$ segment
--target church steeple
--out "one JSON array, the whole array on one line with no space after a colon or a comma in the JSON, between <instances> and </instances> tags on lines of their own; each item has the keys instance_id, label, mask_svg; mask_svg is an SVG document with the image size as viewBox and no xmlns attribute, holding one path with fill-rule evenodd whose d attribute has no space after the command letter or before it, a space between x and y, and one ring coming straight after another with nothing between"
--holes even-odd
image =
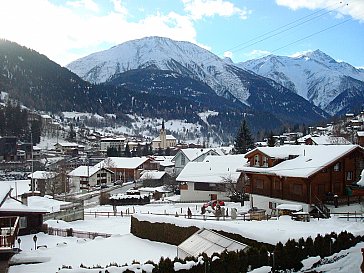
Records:
<instances>
[{"instance_id":1,"label":"church steeple","mask_svg":"<svg viewBox=\"0 0 364 273\"><path fill-rule=\"evenodd\" d=\"M160 128L164 131L165 130L164 119L162 122L162 128Z\"/></svg>"}]
</instances>

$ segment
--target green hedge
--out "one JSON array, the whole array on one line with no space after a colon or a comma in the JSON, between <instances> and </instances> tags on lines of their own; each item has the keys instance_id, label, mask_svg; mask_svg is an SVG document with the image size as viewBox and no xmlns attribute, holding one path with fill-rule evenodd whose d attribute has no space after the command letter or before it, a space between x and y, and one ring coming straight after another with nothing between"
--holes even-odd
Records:
<instances>
[{"instance_id":1,"label":"green hedge","mask_svg":"<svg viewBox=\"0 0 364 273\"><path fill-rule=\"evenodd\" d=\"M131 233L136 236L145 239L171 244L177 246L200 229L194 226L184 227L176 226L175 224L165 223L153 223L146 221L140 221L136 218L132 216L131 221ZM269 244L256 241L242 236L238 234L235 234L219 230L212 230L224 236L242 243L247 245L251 247L255 247L259 249L264 246L268 251L274 251L274 246Z\"/></svg>"}]
</instances>

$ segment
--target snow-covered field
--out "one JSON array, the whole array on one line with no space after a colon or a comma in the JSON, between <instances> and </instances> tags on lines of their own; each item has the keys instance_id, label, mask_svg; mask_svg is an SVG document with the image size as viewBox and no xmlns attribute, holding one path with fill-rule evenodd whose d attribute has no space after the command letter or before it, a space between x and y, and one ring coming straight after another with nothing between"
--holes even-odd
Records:
<instances>
[{"instance_id":1,"label":"snow-covered field","mask_svg":"<svg viewBox=\"0 0 364 273\"><path fill-rule=\"evenodd\" d=\"M183 216L189 207L195 215L200 213L201 204L167 204L152 204L141 206L118 207L118 214L121 209L124 213L124 217L90 215L86 216L84 221L77 221L69 223L52 220L46 221L49 226L61 228L71 228L75 230L107 233L114 234L108 239L96 238L95 240L59 237L42 234L38 234L37 245L47 245L47 248L34 250L34 243L31 236L22 236L21 248L24 250L19 254L14 256L13 261L44 261L40 264L14 265L10 267L9 273L28 272L68 272L72 273L89 272L100 272L100 269L96 270L79 269L80 265L92 266L96 265L105 266L115 262L121 265L126 263L130 265L134 260L143 263L149 260L158 262L161 256L173 258L176 256L176 247L171 245L151 241L138 238L130 234L130 217L125 215L126 210L135 211L137 217L141 220L146 220L156 222L168 222L183 226L191 225L238 233L250 238L274 244L279 241L285 242L288 238L314 237L319 233L324 234L333 231L338 232L346 230L356 235L364 234L364 222L352 222L336 218L325 220L312 219L309 223L292 221L289 217L281 217L277 220L261 221L238 221L228 220L224 221L187 219ZM340 254L336 254L334 260L341 256L340 261L320 266L317 270L324 272L359 273L361 260L360 245ZM86 210L88 212L112 212L112 206L100 206ZM236 207L240 212L247 209L235 203L227 203L226 208ZM257 273L269 272L270 268L266 267L253 271ZM56 271L64 265L72 266L73 270L66 270ZM123 272L121 268L111 267L108 272ZM177 211L180 217L157 215L152 214L175 214ZM314 259L310 258L306 263L306 269L309 269Z\"/></svg>"}]
</instances>

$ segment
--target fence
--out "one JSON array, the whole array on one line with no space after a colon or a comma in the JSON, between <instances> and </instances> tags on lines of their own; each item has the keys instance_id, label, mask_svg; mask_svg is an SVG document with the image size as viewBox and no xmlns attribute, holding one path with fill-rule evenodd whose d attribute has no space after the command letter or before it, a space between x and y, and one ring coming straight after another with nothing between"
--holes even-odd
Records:
<instances>
[{"instance_id":1,"label":"fence","mask_svg":"<svg viewBox=\"0 0 364 273\"><path fill-rule=\"evenodd\" d=\"M53 235L65 237L69 237L86 238L93 239L96 237L100 237L107 238L111 236L111 234L94 232L80 231L73 230L72 228L68 229L63 229L48 227L48 233L49 235Z\"/></svg>"},{"instance_id":2,"label":"fence","mask_svg":"<svg viewBox=\"0 0 364 273\"><path fill-rule=\"evenodd\" d=\"M43 217L44 221L52 219L57 220L63 220L68 222L78 220L84 220L84 208L83 204L79 203L81 204L72 205L72 206L57 212L49 213L45 214Z\"/></svg>"}]
</instances>

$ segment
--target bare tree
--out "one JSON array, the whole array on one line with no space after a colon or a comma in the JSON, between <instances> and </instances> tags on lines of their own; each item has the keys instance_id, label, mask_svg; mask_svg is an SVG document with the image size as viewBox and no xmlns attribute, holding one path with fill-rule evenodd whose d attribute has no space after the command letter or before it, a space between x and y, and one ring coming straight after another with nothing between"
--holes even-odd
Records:
<instances>
[{"instance_id":1,"label":"bare tree","mask_svg":"<svg viewBox=\"0 0 364 273\"><path fill-rule=\"evenodd\" d=\"M240 176L237 180L233 178L231 174L221 177L223 183L224 183L225 187L225 191L230 197L232 201L239 201L244 205L245 186L246 186L248 180L247 176L243 173L242 172Z\"/></svg>"}]
</instances>

